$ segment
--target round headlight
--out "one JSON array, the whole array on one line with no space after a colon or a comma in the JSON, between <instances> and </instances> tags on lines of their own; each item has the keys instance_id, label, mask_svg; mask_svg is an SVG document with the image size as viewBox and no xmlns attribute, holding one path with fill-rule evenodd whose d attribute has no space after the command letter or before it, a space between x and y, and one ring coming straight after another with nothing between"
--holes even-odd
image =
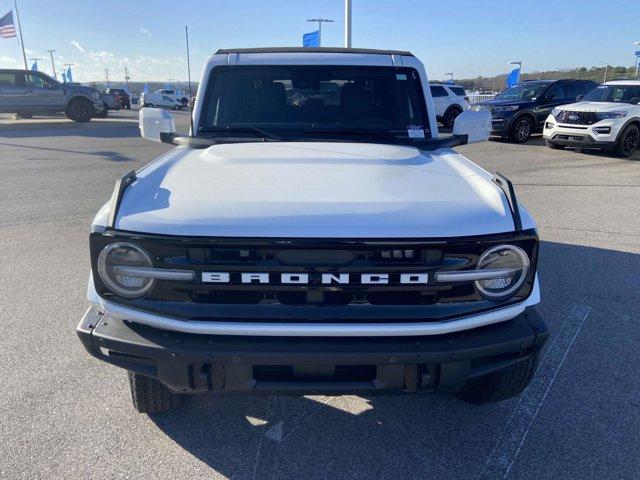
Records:
<instances>
[{"instance_id":1,"label":"round headlight","mask_svg":"<svg viewBox=\"0 0 640 480\"><path fill-rule=\"evenodd\" d=\"M119 296L130 298L140 297L150 291L153 287L154 283L153 279L137 276L135 274L135 268L149 268L153 267L150 257L142 248L130 243L119 242L107 245L100 253L98 259L98 272L101 279L111 291Z\"/></svg>"},{"instance_id":2,"label":"round headlight","mask_svg":"<svg viewBox=\"0 0 640 480\"><path fill-rule=\"evenodd\" d=\"M518 247L513 245L501 245L491 248L483 253L478 262L477 269L486 271L489 278L475 281L475 286L482 295L493 300L503 300L513 295L517 292L524 282L529 269L530 263L529 259L525 251Z\"/></svg>"}]
</instances>

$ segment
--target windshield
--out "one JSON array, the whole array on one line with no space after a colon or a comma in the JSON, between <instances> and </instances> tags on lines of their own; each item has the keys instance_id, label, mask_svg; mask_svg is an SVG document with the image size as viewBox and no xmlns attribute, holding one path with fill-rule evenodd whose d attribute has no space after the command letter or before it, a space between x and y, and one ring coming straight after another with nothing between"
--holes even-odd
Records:
<instances>
[{"instance_id":1,"label":"windshield","mask_svg":"<svg viewBox=\"0 0 640 480\"><path fill-rule=\"evenodd\" d=\"M419 75L415 69L386 67L301 65L297 66L215 66L207 87L198 132L219 132L223 128L253 127L287 136L295 133L302 135L325 132L354 133L382 132L408 138L429 138L428 121Z\"/></svg>"},{"instance_id":2,"label":"windshield","mask_svg":"<svg viewBox=\"0 0 640 480\"><path fill-rule=\"evenodd\" d=\"M496 96L496 99L509 100L529 100L540 97L550 84L547 83L526 83L515 85L506 89Z\"/></svg>"},{"instance_id":3,"label":"windshield","mask_svg":"<svg viewBox=\"0 0 640 480\"><path fill-rule=\"evenodd\" d=\"M582 99L583 101L600 102L625 103L636 104L640 103L640 85L600 85L585 95Z\"/></svg>"}]
</instances>

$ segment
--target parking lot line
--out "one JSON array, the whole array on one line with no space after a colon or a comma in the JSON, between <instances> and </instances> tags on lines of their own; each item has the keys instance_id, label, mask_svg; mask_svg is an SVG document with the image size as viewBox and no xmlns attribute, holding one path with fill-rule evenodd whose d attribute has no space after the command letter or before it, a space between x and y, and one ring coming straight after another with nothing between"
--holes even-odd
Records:
<instances>
[{"instance_id":1,"label":"parking lot line","mask_svg":"<svg viewBox=\"0 0 640 480\"><path fill-rule=\"evenodd\" d=\"M507 478L517 458L532 425L552 386L559 371L562 367L568 353L579 334L592 307L578 304L574 307L558 333L555 334L551 344L541 361L536 375L530 385L521 396L514 410L506 424L477 478L482 480Z\"/></svg>"}]
</instances>

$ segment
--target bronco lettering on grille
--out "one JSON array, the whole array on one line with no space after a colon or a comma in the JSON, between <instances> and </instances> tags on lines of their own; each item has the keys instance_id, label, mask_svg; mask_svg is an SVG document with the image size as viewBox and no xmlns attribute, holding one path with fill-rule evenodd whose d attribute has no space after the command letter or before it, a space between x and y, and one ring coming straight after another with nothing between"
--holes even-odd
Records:
<instances>
[{"instance_id":1,"label":"bronco lettering on grille","mask_svg":"<svg viewBox=\"0 0 640 480\"><path fill-rule=\"evenodd\" d=\"M271 274L263 272L250 272L238 274L239 283L246 284L258 283L259 284L269 284L273 283L288 284L309 284L309 274L305 273L287 273ZM341 273L337 274L323 273L320 280L322 284L326 285L335 284L347 285L351 284L370 285L389 284L389 274L383 273L369 273L357 274ZM231 283L232 280L230 272L202 272L202 282L207 283ZM428 284L428 273L402 273L399 275L401 284Z\"/></svg>"}]
</instances>

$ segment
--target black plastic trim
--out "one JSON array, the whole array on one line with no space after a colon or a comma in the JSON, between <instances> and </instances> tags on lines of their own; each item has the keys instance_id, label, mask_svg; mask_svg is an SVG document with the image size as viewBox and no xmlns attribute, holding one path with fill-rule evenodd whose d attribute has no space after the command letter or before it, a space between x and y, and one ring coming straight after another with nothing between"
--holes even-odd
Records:
<instances>
[{"instance_id":1,"label":"black plastic trim","mask_svg":"<svg viewBox=\"0 0 640 480\"><path fill-rule=\"evenodd\" d=\"M116 181L114 191L110 201L109 211L109 215L107 223L107 228L115 228L115 222L117 217L117 213L125 190L130 185L137 179L135 171L132 170Z\"/></svg>"},{"instance_id":2,"label":"black plastic trim","mask_svg":"<svg viewBox=\"0 0 640 480\"><path fill-rule=\"evenodd\" d=\"M248 48L226 49L218 49L215 54L232 54L255 53L337 53L360 54L400 55L405 56L414 56L411 52L398 50L382 50L376 49L354 48L326 47L316 47L312 48L306 47L269 47L265 48Z\"/></svg>"},{"instance_id":3,"label":"black plastic trim","mask_svg":"<svg viewBox=\"0 0 640 480\"><path fill-rule=\"evenodd\" d=\"M512 182L505 176L497 172L494 175L493 182L500 187L506 196L511 210L514 226L514 230L518 232L522 231L522 221L516 195Z\"/></svg>"}]
</instances>

